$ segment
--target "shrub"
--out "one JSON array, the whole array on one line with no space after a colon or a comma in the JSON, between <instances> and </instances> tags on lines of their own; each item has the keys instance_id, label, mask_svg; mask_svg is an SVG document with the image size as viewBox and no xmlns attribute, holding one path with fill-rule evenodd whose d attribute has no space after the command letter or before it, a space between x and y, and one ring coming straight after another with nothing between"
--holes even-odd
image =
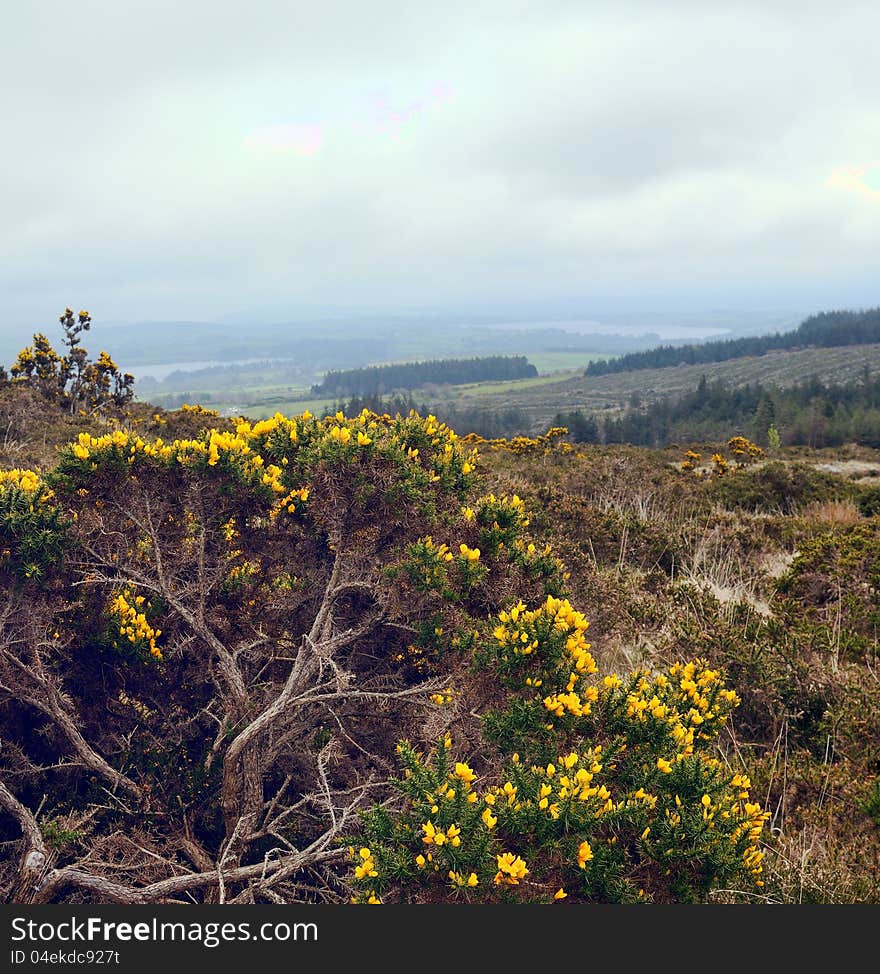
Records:
<instances>
[{"instance_id":1,"label":"shrub","mask_svg":"<svg viewBox=\"0 0 880 974\"><path fill-rule=\"evenodd\" d=\"M735 477L714 479L707 488L710 496L727 508L744 510L752 512L775 512L794 513L809 503L848 498L854 492L851 486L829 474L819 471L805 463L786 463L774 461L755 468L739 471Z\"/></svg>"},{"instance_id":2,"label":"shrub","mask_svg":"<svg viewBox=\"0 0 880 974\"><path fill-rule=\"evenodd\" d=\"M134 378L131 374L121 372L106 351L101 351L97 360L91 360L81 344L80 334L91 327L91 316L84 310L76 314L68 307L60 319L68 352L62 355L57 352L43 333L35 333L32 344L21 351L9 371L12 383L26 385L36 389L44 398L61 405L72 415L81 410L89 411L99 409L108 405L123 406L132 399Z\"/></svg>"},{"instance_id":3,"label":"shrub","mask_svg":"<svg viewBox=\"0 0 880 974\"><path fill-rule=\"evenodd\" d=\"M5 473L0 488L1 571L11 579L0 635L1 807L0 840L17 837L24 822L20 870L4 893L13 900L109 899L134 903L187 897L213 903L219 894L247 902L338 897L346 853L339 840L360 806L388 792L386 780L399 736L424 741L457 712L456 672L466 669L476 630L516 592L533 601L564 589L561 567L545 545L539 552L524 533L528 520L519 497L477 491L476 454L433 416L378 416L365 411L354 417L283 417L210 427L183 439L145 438L130 428L78 435L43 476L20 470ZM49 817L84 835L79 842L54 844L39 835ZM316 894L314 874L324 877Z\"/></svg>"},{"instance_id":4,"label":"shrub","mask_svg":"<svg viewBox=\"0 0 880 974\"><path fill-rule=\"evenodd\" d=\"M675 665L666 673L635 672L625 681L613 676L587 683L595 666L582 638L584 619L566 603L550 598L532 613L519 607L501 615L488 650L493 671L502 683L525 690L486 719L490 736L499 746L501 761L480 775L467 762L454 759L448 735L426 756L404 741L398 748L404 774L394 782L403 802L397 809L379 805L363 815L363 825L350 846L356 902L552 902L563 897L582 902L703 902L714 888L733 881L762 887L760 837L768 813L749 799L749 777L728 771L711 752L717 731L738 699L703 661Z\"/></svg>"},{"instance_id":5,"label":"shrub","mask_svg":"<svg viewBox=\"0 0 880 974\"><path fill-rule=\"evenodd\" d=\"M803 542L797 555L786 573L778 582L779 591L794 601L792 611L802 623L810 621L824 623L831 634L831 650L839 657L863 658L876 650L876 636L880 622L880 607L877 596L880 585L880 526L874 520L823 532Z\"/></svg>"}]
</instances>

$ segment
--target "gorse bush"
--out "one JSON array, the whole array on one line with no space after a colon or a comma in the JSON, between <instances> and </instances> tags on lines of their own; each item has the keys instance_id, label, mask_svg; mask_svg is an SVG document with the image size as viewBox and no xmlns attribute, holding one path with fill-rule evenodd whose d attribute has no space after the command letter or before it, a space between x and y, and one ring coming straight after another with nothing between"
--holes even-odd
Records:
<instances>
[{"instance_id":1,"label":"gorse bush","mask_svg":"<svg viewBox=\"0 0 880 974\"><path fill-rule=\"evenodd\" d=\"M838 479L806 463L783 463L779 461L771 461L761 466L740 471L736 477L713 478L709 486L710 496L728 508L754 512L782 512L786 514L795 513L810 503L841 499L852 496L855 492L854 486L844 484Z\"/></svg>"},{"instance_id":2,"label":"gorse bush","mask_svg":"<svg viewBox=\"0 0 880 974\"><path fill-rule=\"evenodd\" d=\"M869 659L877 652L877 633L880 626L880 524L874 519L842 529L818 533L804 542L789 569L780 579L778 585L780 593L795 600L794 607L801 624L825 623L834 643L834 652L842 658Z\"/></svg>"},{"instance_id":3,"label":"gorse bush","mask_svg":"<svg viewBox=\"0 0 880 974\"><path fill-rule=\"evenodd\" d=\"M42 579L49 568L59 562L65 548L66 532L58 509L52 502L53 495L51 490L35 471L14 469L9 471L0 471L0 578L4 575L20 582L29 579Z\"/></svg>"},{"instance_id":4,"label":"gorse bush","mask_svg":"<svg viewBox=\"0 0 880 974\"><path fill-rule=\"evenodd\" d=\"M481 776L468 763L452 758L452 739L447 736L426 757L407 742L398 747L404 774L394 783L404 802L397 812L383 805L364 815L364 826L350 845L357 902L435 901L461 899L478 902L577 900L599 902L699 902L715 888L733 881L760 888L763 854L758 844L768 813L749 798L749 777L729 771L714 754L718 731L739 699L702 660L672 666L668 673L635 672L625 680L613 675L595 680L597 667L584 638L587 622L567 601L550 597L534 611L520 604L501 614L479 661L509 693L504 705L486 714L487 737L497 745L498 757Z\"/></svg>"},{"instance_id":5,"label":"gorse bush","mask_svg":"<svg viewBox=\"0 0 880 974\"><path fill-rule=\"evenodd\" d=\"M0 840L19 843L14 867L0 876L11 901L224 902L503 900L686 901L706 899L719 884L761 882L761 808L750 800L747 777L719 762L718 735L738 699L704 660L685 661L664 671L600 677L583 614L567 600L567 572L552 548L529 537L530 516L518 494L488 491L480 479L477 450L432 416L363 412L355 416L299 416L211 425L169 441L122 428L80 435L62 451L55 467L40 474L12 470L0 478L0 573L6 583L0 635ZM189 410L185 422L214 423L218 418Z\"/></svg>"},{"instance_id":6,"label":"gorse bush","mask_svg":"<svg viewBox=\"0 0 880 974\"><path fill-rule=\"evenodd\" d=\"M32 344L21 351L7 374L0 368L0 384L6 381L35 388L44 398L63 406L70 414L99 409L109 405L123 406L133 398L134 376L121 372L106 351L101 351L97 359L92 361L81 343L81 333L90 329L92 320L89 312L84 310L75 315L69 307L59 319L64 333L63 343L68 349L66 354L59 354L42 332L34 334Z\"/></svg>"},{"instance_id":7,"label":"gorse bush","mask_svg":"<svg viewBox=\"0 0 880 974\"><path fill-rule=\"evenodd\" d=\"M550 552L526 543L520 500L476 492L476 453L434 417L377 415L365 411L355 417L280 416L255 424L243 421L167 441L124 429L79 435L47 472L9 471L0 486L0 571L8 578L0 640L0 719L4 840L24 832L20 873L6 877L8 896L48 903L71 896L132 902L223 897L251 900L338 898L345 851L339 837L361 805L382 791L400 734L419 739L448 711L453 670L466 660L478 623L516 591L533 600L560 588L560 567ZM44 817L86 835L75 847L58 849L39 837ZM106 804L106 787L120 799ZM316 892L314 870L324 877Z\"/></svg>"}]
</instances>

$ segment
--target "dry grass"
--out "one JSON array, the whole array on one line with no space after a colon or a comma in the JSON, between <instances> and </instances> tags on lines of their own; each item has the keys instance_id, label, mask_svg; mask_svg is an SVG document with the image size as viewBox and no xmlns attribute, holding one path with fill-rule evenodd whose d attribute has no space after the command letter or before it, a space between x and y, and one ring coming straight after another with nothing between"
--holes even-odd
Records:
<instances>
[{"instance_id":1,"label":"dry grass","mask_svg":"<svg viewBox=\"0 0 880 974\"><path fill-rule=\"evenodd\" d=\"M768 552L761 556L759 566L762 572L770 579L776 580L782 577L789 569L797 553L778 550Z\"/></svg>"},{"instance_id":2,"label":"dry grass","mask_svg":"<svg viewBox=\"0 0 880 974\"><path fill-rule=\"evenodd\" d=\"M769 616L771 611L763 592L765 585L765 575L759 568L751 565L719 535L714 533L700 532L692 539L691 550L681 565L679 579L703 591L707 591L724 607L731 607L737 604L747 604L762 615Z\"/></svg>"},{"instance_id":3,"label":"dry grass","mask_svg":"<svg viewBox=\"0 0 880 974\"><path fill-rule=\"evenodd\" d=\"M862 518L858 505L851 499L846 499L831 500L814 502L803 509L801 516L808 520L841 527L848 526L858 523Z\"/></svg>"}]
</instances>

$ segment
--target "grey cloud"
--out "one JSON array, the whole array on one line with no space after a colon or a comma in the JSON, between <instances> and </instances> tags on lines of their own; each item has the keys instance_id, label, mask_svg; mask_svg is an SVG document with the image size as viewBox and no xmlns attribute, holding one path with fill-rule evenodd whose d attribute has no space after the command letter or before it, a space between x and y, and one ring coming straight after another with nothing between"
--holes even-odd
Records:
<instances>
[{"instance_id":1,"label":"grey cloud","mask_svg":"<svg viewBox=\"0 0 880 974\"><path fill-rule=\"evenodd\" d=\"M725 6L689 2L421 4L186 3L86 1L14 5L6 15L10 44L0 71L7 150L0 158L0 283L7 307L31 316L53 312L58 294L114 318L136 305L144 316L199 317L271 302L432 306L650 293L697 301L709 292L740 294L750 276L789 304L824 281L829 294L870 291L880 223L880 202L825 185L832 168L880 158L880 117L875 108L874 46L880 15L870 4L740 3ZM402 111L442 81L454 94L405 120L398 140L351 123L377 91ZM263 125L304 122L322 125L323 147L309 157L246 145L246 136Z\"/></svg>"}]
</instances>

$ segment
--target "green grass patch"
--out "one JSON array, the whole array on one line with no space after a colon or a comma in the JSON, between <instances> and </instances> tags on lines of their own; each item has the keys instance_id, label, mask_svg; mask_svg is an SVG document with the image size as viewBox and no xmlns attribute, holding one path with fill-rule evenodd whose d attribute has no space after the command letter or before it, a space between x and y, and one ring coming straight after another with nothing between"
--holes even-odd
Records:
<instances>
[{"instance_id":1,"label":"green grass patch","mask_svg":"<svg viewBox=\"0 0 880 974\"><path fill-rule=\"evenodd\" d=\"M528 359L538 370L540 374L545 375L552 372L567 371L583 372L589 361L606 360L613 357L612 354L587 351L573 351L571 352L537 352L528 354Z\"/></svg>"}]
</instances>

